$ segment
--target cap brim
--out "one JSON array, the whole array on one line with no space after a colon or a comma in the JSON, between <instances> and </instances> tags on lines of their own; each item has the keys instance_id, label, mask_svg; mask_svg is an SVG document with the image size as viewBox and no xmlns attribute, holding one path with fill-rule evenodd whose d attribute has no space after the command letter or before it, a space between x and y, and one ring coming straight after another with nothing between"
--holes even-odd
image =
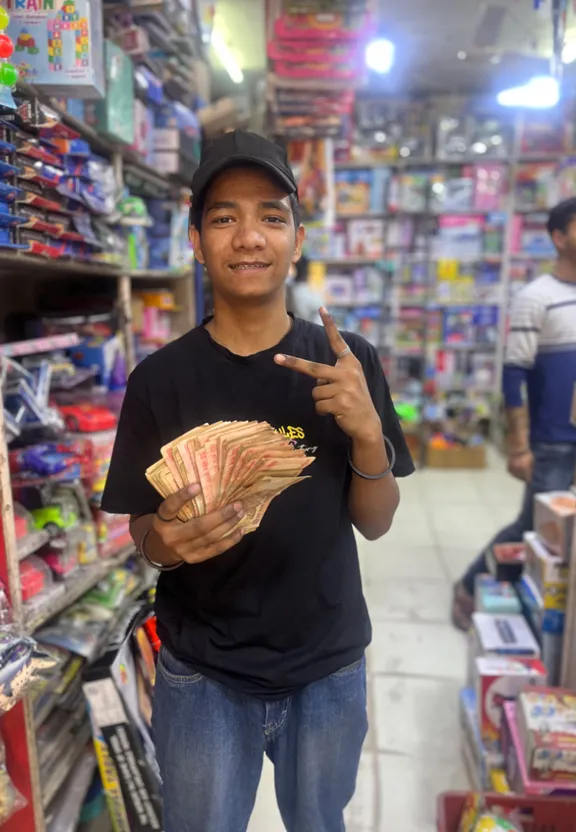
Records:
<instances>
[{"instance_id":1,"label":"cap brim","mask_svg":"<svg viewBox=\"0 0 576 832\"><path fill-rule=\"evenodd\" d=\"M220 160L210 168L204 171L199 183L192 182L192 205L196 206L199 200L215 177L224 171L231 168L241 166L244 164L257 166L265 170L273 176L286 190L288 195L297 194L297 187L294 181L270 162L254 156L242 156L238 155L227 159Z\"/></svg>"}]
</instances>

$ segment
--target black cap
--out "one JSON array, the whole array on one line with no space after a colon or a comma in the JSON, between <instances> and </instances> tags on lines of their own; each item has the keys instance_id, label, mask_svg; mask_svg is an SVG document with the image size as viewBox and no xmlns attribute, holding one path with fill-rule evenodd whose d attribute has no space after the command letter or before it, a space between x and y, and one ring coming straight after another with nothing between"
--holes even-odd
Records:
<instances>
[{"instance_id":1,"label":"black cap","mask_svg":"<svg viewBox=\"0 0 576 832\"><path fill-rule=\"evenodd\" d=\"M274 143L257 134L243 130L237 130L228 133L203 149L199 166L192 179L192 217L202 203L202 199L208 186L215 176L231 167L246 164L259 166L270 172L286 191L288 195L297 194L297 184L288 162L286 151Z\"/></svg>"}]
</instances>

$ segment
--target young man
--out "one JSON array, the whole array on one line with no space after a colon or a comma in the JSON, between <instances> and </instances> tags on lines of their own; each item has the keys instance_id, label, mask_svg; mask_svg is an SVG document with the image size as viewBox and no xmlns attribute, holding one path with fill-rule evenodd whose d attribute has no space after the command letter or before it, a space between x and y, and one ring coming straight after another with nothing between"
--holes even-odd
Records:
<instances>
[{"instance_id":1,"label":"young man","mask_svg":"<svg viewBox=\"0 0 576 832\"><path fill-rule=\"evenodd\" d=\"M576 462L576 199L572 198L553 208L550 213L547 228L559 255L552 273L540 276L520 291L512 307L503 380L503 387L508 427L508 471L527 484L519 516L514 523L500 531L490 544L522 541L524 532L533 530L533 499L535 494L548 491L569 489L574 481ZM474 562L454 591L453 620L456 626L467 630L473 610L474 581L477 575L487 571L485 549Z\"/></svg>"},{"instance_id":2,"label":"young man","mask_svg":"<svg viewBox=\"0 0 576 832\"><path fill-rule=\"evenodd\" d=\"M238 131L219 139L204 156L192 182L192 237L197 258L206 266L214 292L214 316L140 364L130 378L103 503L105 510L132 514L132 537L144 556L161 570L156 606L161 641L154 709L154 733L163 781L164 832L241 832L248 827L265 752L274 762L277 799L288 832L341 832L344 809L353 794L360 753L367 726L364 654L372 633L362 591L353 527L372 540L388 532L400 498L395 479L414 470L375 351L360 337L340 334L326 312L322 313L324 327L292 318L286 313L284 284L291 264L299 259L304 232L298 220L297 186L282 149L254 134ZM240 502L186 523L175 520L180 507L200 490L196 485L162 502L144 477L145 468L158 459L162 445L197 425L218 420L265 420L315 456L309 479L273 500L257 532L243 537L236 527L244 512Z\"/></svg>"}]
</instances>

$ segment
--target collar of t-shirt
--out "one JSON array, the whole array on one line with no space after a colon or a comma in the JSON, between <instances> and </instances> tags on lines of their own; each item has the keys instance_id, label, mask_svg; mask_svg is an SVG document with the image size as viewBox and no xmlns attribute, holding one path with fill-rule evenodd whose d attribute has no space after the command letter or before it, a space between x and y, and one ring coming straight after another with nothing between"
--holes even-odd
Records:
<instances>
[{"instance_id":1,"label":"collar of t-shirt","mask_svg":"<svg viewBox=\"0 0 576 832\"><path fill-rule=\"evenodd\" d=\"M294 346L299 336L300 328L301 324L300 320L289 313L292 323L291 328L280 341L271 347L248 356L242 356L238 355L216 341L215 341L207 328L207 324L214 318L210 315L202 321L199 331L208 348L213 350L225 359L245 366L250 365L254 365L265 364L273 360L274 354L281 353L291 354L294 350Z\"/></svg>"}]
</instances>

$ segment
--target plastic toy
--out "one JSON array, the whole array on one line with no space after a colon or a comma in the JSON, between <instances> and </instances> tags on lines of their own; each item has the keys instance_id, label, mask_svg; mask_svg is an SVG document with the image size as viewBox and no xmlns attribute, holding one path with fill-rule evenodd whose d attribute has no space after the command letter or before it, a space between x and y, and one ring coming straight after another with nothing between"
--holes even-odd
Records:
<instances>
[{"instance_id":1,"label":"plastic toy","mask_svg":"<svg viewBox=\"0 0 576 832\"><path fill-rule=\"evenodd\" d=\"M8 712L26 692L35 681L40 671L51 668L56 664L56 660L47 653L31 637L18 637L9 628L0 632L0 711Z\"/></svg>"},{"instance_id":2,"label":"plastic toy","mask_svg":"<svg viewBox=\"0 0 576 832\"><path fill-rule=\"evenodd\" d=\"M38 530L44 529L52 535L57 535L60 531L64 531L74 526L79 521L79 515L62 501L62 503L43 507L32 511L36 528Z\"/></svg>"},{"instance_id":3,"label":"plastic toy","mask_svg":"<svg viewBox=\"0 0 576 832\"><path fill-rule=\"evenodd\" d=\"M93 432L111 429L115 427L117 422L116 417L111 411L104 407L100 407L89 404L80 404L60 406L60 411L66 423L68 430L75 432Z\"/></svg>"}]
</instances>

